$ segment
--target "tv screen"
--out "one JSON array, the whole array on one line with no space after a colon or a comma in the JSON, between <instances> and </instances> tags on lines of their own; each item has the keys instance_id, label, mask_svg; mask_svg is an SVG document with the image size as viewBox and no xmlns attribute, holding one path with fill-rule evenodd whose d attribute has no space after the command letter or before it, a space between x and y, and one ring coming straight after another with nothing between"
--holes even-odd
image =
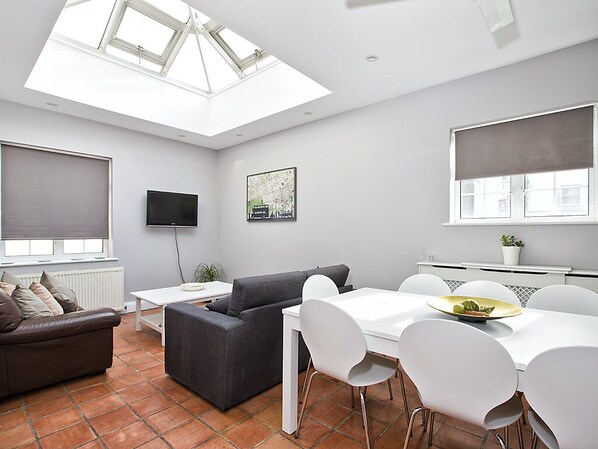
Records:
<instances>
[{"instance_id":1,"label":"tv screen","mask_svg":"<svg viewBox=\"0 0 598 449\"><path fill-rule=\"evenodd\" d=\"M198 196L194 194L177 193L147 190L147 215L146 226L153 226L197 227L197 216Z\"/></svg>"}]
</instances>

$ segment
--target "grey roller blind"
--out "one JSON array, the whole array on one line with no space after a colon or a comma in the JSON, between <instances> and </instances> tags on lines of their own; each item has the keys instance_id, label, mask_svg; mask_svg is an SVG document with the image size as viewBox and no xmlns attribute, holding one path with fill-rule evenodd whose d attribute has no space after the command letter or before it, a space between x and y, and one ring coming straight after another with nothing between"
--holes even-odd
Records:
<instances>
[{"instance_id":1,"label":"grey roller blind","mask_svg":"<svg viewBox=\"0 0 598 449\"><path fill-rule=\"evenodd\" d=\"M14 239L54 239L109 238L109 206L110 168L108 160L2 144L0 153L1 161L1 232L3 240Z\"/></svg>"},{"instance_id":2,"label":"grey roller blind","mask_svg":"<svg viewBox=\"0 0 598 449\"><path fill-rule=\"evenodd\" d=\"M456 180L470 179L531 173L588 168L593 166L593 106L585 106L579 108L556 112L522 119L455 131Z\"/></svg>"}]
</instances>

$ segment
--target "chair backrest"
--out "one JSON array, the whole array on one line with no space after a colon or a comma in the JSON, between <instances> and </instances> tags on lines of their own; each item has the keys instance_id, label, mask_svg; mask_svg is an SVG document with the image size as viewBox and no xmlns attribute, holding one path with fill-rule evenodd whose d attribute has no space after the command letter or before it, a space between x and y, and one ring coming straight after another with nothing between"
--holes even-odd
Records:
<instances>
[{"instance_id":1,"label":"chair backrest","mask_svg":"<svg viewBox=\"0 0 598 449\"><path fill-rule=\"evenodd\" d=\"M595 422L598 411L598 390L596 380L598 369L598 347L564 347L549 350L538 355L529 363L522 380L523 391L530 406L548 426L556 437L559 447L565 449L581 449L596 447Z\"/></svg>"},{"instance_id":2,"label":"chair backrest","mask_svg":"<svg viewBox=\"0 0 598 449\"><path fill-rule=\"evenodd\" d=\"M465 283L456 288L453 294L460 296L474 296L497 300L521 306L521 303L514 291L503 285L493 281L479 280Z\"/></svg>"},{"instance_id":3,"label":"chair backrest","mask_svg":"<svg viewBox=\"0 0 598 449\"><path fill-rule=\"evenodd\" d=\"M450 288L444 280L437 276L429 274L416 274L409 277L402 282L398 289L399 292L419 294L433 296L446 296L451 294Z\"/></svg>"},{"instance_id":4,"label":"chair backrest","mask_svg":"<svg viewBox=\"0 0 598 449\"><path fill-rule=\"evenodd\" d=\"M347 383L350 370L356 365L363 360L366 354L366 340L360 327L351 316L331 303L316 299L312 299L302 303L300 311L300 322L302 335L312 357L313 364L316 370Z\"/></svg>"},{"instance_id":5,"label":"chair backrest","mask_svg":"<svg viewBox=\"0 0 598 449\"><path fill-rule=\"evenodd\" d=\"M403 369L412 380L418 389L423 406L480 426L484 426L484 421L489 411L513 397L518 385L517 371L514 362L504 347L494 339L483 332L469 325L454 321L433 319L415 322L407 327L400 336L398 344L398 353Z\"/></svg>"},{"instance_id":6,"label":"chair backrest","mask_svg":"<svg viewBox=\"0 0 598 449\"><path fill-rule=\"evenodd\" d=\"M527 303L527 308L532 308L562 312L594 316L598 316L598 293L582 287L571 285L553 285L539 289L531 295Z\"/></svg>"},{"instance_id":7,"label":"chair backrest","mask_svg":"<svg viewBox=\"0 0 598 449\"><path fill-rule=\"evenodd\" d=\"M322 299L333 296L338 295L339 291L335 283L331 279L324 275L316 274L308 277L303 286L302 293L302 297L303 301L314 299Z\"/></svg>"}]
</instances>

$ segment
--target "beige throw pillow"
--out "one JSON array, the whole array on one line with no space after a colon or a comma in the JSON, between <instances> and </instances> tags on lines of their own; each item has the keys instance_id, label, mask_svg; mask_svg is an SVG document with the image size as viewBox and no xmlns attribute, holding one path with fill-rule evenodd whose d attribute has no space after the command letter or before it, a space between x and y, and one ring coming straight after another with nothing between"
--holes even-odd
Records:
<instances>
[{"instance_id":1,"label":"beige throw pillow","mask_svg":"<svg viewBox=\"0 0 598 449\"><path fill-rule=\"evenodd\" d=\"M13 300L21 310L25 320L46 317L52 317L53 313L43 301L29 289L17 286L14 290L11 296Z\"/></svg>"},{"instance_id":2,"label":"beige throw pillow","mask_svg":"<svg viewBox=\"0 0 598 449\"><path fill-rule=\"evenodd\" d=\"M29 288L32 292L38 296L48 307L55 316L58 315L65 314L61 306L52 295L47 288L40 284L35 282L32 282Z\"/></svg>"},{"instance_id":3,"label":"beige throw pillow","mask_svg":"<svg viewBox=\"0 0 598 449\"><path fill-rule=\"evenodd\" d=\"M4 271L0 280L1 282L10 283L8 284L18 285L22 287L24 286L19 278L12 274L5 271Z\"/></svg>"},{"instance_id":4,"label":"beige throw pillow","mask_svg":"<svg viewBox=\"0 0 598 449\"><path fill-rule=\"evenodd\" d=\"M13 295L12 294L15 289L16 285L9 283L0 281L0 289L1 289L6 293L9 295Z\"/></svg>"},{"instance_id":5,"label":"beige throw pillow","mask_svg":"<svg viewBox=\"0 0 598 449\"><path fill-rule=\"evenodd\" d=\"M40 283L49 290L52 295L61 306L66 314L78 310L78 306L76 294L69 288L65 286L54 276L44 271L41 276Z\"/></svg>"}]
</instances>

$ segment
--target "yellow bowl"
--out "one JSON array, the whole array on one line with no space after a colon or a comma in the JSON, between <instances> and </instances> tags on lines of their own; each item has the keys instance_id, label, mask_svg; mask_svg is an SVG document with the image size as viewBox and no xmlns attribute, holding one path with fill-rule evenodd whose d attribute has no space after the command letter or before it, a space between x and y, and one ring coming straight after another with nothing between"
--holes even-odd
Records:
<instances>
[{"instance_id":1,"label":"yellow bowl","mask_svg":"<svg viewBox=\"0 0 598 449\"><path fill-rule=\"evenodd\" d=\"M485 321L515 316L522 313L522 308L513 304L501 301L485 298L466 296L442 296L428 299L428 305L433 308L444 313L454 316L464 321L477 322L485 322ZM453 312L453 306L461 303L466 300L475 300L478 304L486 306L494 306L495 308L489 316L483 317L457 313Z\"/></svg>"}]
</instances>

